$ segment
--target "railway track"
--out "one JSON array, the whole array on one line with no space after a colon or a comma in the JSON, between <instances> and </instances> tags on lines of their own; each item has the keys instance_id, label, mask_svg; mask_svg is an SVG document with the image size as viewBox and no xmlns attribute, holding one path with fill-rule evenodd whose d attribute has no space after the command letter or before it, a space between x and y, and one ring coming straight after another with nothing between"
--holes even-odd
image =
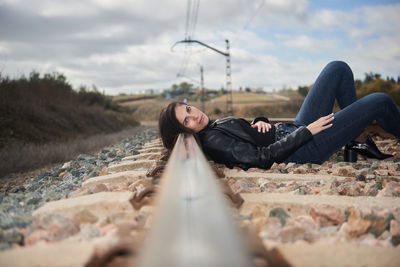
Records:
<instances>
[{"instance_id":1,"label":"railway track","mask_svg":"<svg viewBox=\"0 0 400 267\"><path fill-rule=\"evenodd\" d=\"M181 137L170 157L166 154L159 140L144 145L137 155L126 157L120 162L103 169L100 176L88 179L69 198L47 203L33 213L34 220L30 229L25 230L24 246L0 252L0 266L400 266L400 164L398 159L377 162L365 161L351 164L339 162L328 162L323 165L276 164L268 171L253 169L246 171L226 168L217 164L207 163L193 139ZM394 141L381 141L388 143L399 144Z\"/></svg>"}]
</instances>

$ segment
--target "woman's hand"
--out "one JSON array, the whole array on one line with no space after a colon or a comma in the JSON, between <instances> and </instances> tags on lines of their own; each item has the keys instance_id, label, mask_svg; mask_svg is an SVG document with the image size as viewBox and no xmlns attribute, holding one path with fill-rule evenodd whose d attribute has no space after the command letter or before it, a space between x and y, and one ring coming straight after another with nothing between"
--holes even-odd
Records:
<instances>
[{"instance_id":1,"label":"woman's hand","mask_svg":"<svg viewBox=\"0 0 400 267\"><path fill-rule=\"evenodd\" d=\"M334 121L334 115L332 112L330 115L324 116L313 122L306 127L312 134L313 135L315 135L320 132L329 128L334 124L330 123L333 119Z\"/></svg>"},{"instance_id":2,"label":"woman's hand","mask_svg":"<svg viewBox=\"0 0 400 267\"><path fill-rule=\"evenodd\" d=\"M252 128L258 128L258 132L264 132L262 133L268 132L271 128L272 127L271 124L267 123L263 121L257 121L256 123L251 125Z\"/></svg>"}]
</instances>

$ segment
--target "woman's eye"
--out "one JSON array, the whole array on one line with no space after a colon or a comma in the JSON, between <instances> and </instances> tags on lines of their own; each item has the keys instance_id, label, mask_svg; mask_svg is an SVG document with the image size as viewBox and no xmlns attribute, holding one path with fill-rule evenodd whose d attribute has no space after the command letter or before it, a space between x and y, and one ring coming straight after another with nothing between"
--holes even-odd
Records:
<instances>
[{"instance_id":1,"label":"woman's eye","mask_svg":"<svg viewBox=\"0 0 400 267\"><path fill-rule=\"evenodd\" d=\"M184 121L184 125L185 125L189 122L188 121L185 117Z\"/></svg>"},{"instance_id":2,"label":"woman's eye","mask_svg":"<svg viewBox=\"0 0 400 267\"><path fill-rule=\"evenodd\" d=\"M191 109L191 107L189 106L187 106L186 109L187 112L189 113Z\"/></svg>"}]
</instances>

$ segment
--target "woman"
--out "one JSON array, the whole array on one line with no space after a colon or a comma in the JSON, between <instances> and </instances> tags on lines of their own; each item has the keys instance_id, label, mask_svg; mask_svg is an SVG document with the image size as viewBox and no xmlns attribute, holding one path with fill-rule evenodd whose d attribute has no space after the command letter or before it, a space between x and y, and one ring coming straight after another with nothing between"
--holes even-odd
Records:
<instances>
[{"instance_id":1,"label":"woman","mask_svg":"<svg viewBox=\"0 0 400 267\"><path fill-rule=\"evenodd\" d=\"M267 118L261 117L255 119L251 124L243 119L230 117L217 120L213 122L200 110L184 103L174 102L160 113L159 124L160 132L163 143L166 148L171 149L179 133L193 133L200 142L205 154L215 162L222 163L231 168L236 166L246 170L251 167L267 169L275 162L315 163L321 164L328 159L334 153L346 145L346 152L353 155L361 154L368 157L382 159L393 156L389 154L382 154L370 138L362 133L366 126L375 120L381 128L400 139L400 112L390 97L382 93L374 93L357 100L354 84L353 72L345 62L335 61L328 64L321 73L307 96L294 122L271 125ZM331 113L336 98L341 110L335 114Z\"/></svg>"}]
</instances>

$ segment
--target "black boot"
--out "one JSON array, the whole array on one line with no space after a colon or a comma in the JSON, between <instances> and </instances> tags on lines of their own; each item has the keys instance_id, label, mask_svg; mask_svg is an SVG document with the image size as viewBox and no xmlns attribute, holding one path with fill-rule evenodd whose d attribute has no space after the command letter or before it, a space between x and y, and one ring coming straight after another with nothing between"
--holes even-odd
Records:
<instances>
[{"instance_id":1,"label":"black boot","mask_svg":"<svg viewBox=\"0 0 400 267\"><path fill-rule=\"evenodd\" d=\"M347 162L357 162L357 156L358 156L357 152L353 151L350 147L351 147L349 143L348 145L345 146L344 153L344 161Z\"/></svg>"},{"instance_id":2,"label":"black boot","mask_svg":"<svg viewBox=\"0 0 400 267\"><path fill-rule=\"evenodd\" d=\"M368 136L366 142L362 143L354 141L350 142L349 144L345 146L345 162L346 160L346 152L347 150L347 153L352 153L348 151L350 151L354 152L366 157L371 158L382 160L394 156L390 154L385 154L379 151L379 150L373 140ZM353 161L350 161L351 157L347 157L348 161L354 162L357 160Z\"/></svg>"}]
</instances>

